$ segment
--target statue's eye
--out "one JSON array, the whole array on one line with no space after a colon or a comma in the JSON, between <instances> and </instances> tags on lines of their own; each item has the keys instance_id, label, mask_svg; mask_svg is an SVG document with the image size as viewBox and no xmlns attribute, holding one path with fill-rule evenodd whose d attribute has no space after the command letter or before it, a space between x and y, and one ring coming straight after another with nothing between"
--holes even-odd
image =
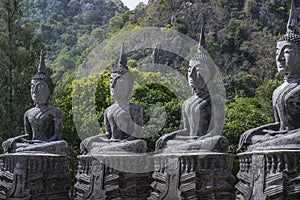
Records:
<instances>
[{"instance_id":1,"label":"statue's eye","mask_svg":"<svg viewBox=\"0 0 300 200\"><path fill-rule=\"evenodd\" d=\"M286 54L290 54L294 52L293 49L285 49L284 52Z\"/></svg>"},{"instance_id":2,"label":"statue's eye","mask_svg":"<svg viewBox=\"0 0 300 200\"><path fill-rule=\"evenodd\" d=\"M196 70L200 72L200 71L204 71L204 68L200 67L197 67Z\"/></svg>"},{"instance_id":3,"label":"statue's eye","mask_svg":"<svg viewBox=\"0 0 300 200\"><path fill-rule=\"evenodd\" d=\"M39 86L40 88L44 88L45 86L45 84L40 84Z\"/></svg>"}]
</instances>

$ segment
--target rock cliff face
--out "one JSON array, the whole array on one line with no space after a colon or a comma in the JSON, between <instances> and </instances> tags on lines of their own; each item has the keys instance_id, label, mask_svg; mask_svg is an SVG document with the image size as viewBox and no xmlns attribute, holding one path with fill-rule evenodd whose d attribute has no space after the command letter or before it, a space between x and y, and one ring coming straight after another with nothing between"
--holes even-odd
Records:
<instances>
[{"instance_id":1,"label":"rock cliff face","mask_svg":"<svg viewBox=\"0 0 300 200\"><path fill-rule=\"evenodd\" d=\"M201 27L204 23L208 42L208 50L218 66L226 73L234 74L238 71L248 71L252 69L256 71L261 65L262 60L255 55L252 48L259 43L266 41L276 41L279 35L283 34L285 31L286 22L288 18L289 1L277 0L272 1L270 0L244 0L240 1L218 0L203 0L199 1L193 0L153 0L143 9L135 12L134 16L130 18L131 23L147 26L170 27L186 34L194 39L198 39ZM256 49L256 52L274 57L273 49L268 47L264 49ZM144 20L136 20L141 17ZM272 65L275 63L269 63L266 65ZM138 21L143 21L143 23L138 23Z\"/></svg>"},{"instance_id":2,"label":"rock cliff face","mask_svg":"<svg viewBox=\"0 0 300 200\"><path fill-rule=\"evenodd\" d=\"M61 50L66 47L72 49L76 44L78 39L85 34L89 34L94 29L108 24L109 20L118 13L122 13L128 10L120 0L109 1L103 0L85 0L81 1L75 0L52 0L48 1L36 0L35 1L29 0L24 0L23 2L26 12L24 12L24 20L38 25L38 32L42 34L47 45L51 46L50 57L48 56L51 60L55 60Z\"/></svg>"},{"instance_id":3,"label":"rock cliff face","mask_svg":"<svg viewBox=\"0 0 300 200\"><path fill-rule=\"evenodd\" d=\"M288 12L289 2L282 0L236 0L232 1L226 0L150 0L147 6L141 6L133 11L128 11L120 0L109 1L103 0L86 0L82 1L72 0L56 1L58 0L44 1L38 0L32 1L28 0L24 0L24 4L28 11L27 19L31 22L40 24L38 31L42 33L46 42L51 48L47 58L58 66L64 66L64 69L54 69L63 71L74 69L76 64L73 59L68 58L67 56L75 58L91 45L88 41L86 34L94 33L97 39L103 39L109 31L113 31L111 26L116 26L121 28L127 25L133 25L163 27L172 28L186 34L196 40L198 39L200 30L202 25L206 24L206 32L208 43L208 51L214 59L216 63L224 72L233 74L237 71L248 71L257 68L261 65L261 58L254 58L253 52L249 48L260 42L257 35L262 35L273 41L277 40L277 36L285 32L285 26L288 16ZM260 51L263 55L269 55L273 56L271 47ZM113 20L109 20L116 16Z\"/></svg>"}]
</instances>

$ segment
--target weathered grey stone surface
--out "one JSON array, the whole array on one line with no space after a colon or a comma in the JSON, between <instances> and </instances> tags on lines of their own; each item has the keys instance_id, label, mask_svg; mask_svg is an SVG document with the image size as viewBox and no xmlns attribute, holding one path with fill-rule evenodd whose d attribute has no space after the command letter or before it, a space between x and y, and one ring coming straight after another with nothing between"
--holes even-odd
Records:
<instances>
[{"instance_id":1,"label":"weathered grey stone surface","mask_svg":"<svg viewBox=\"0 0 300 200\"><path fill-rule=\"evenodd\" d=\"M275 123L264 125L247 131L240 137L239 147L247 149L246 153L239 154L240 168L238 175L239 182L236 186L239 192L238 199L269 200L283 199L292 200L300 199L300 170L299 166L300 146L300 80L300 48L299 50L300 37L294 0L291 0L291 10L286 34L280 38L277 44L276 60L278 72L285 76L285 81L273 92L273 103L275 114Z\"/></svg>"},{"instance_id":2,"label":"weathered grey stone surface","mask_svg":"<svg viewBox=\"0 0 300 200\"><path fill-rule=\"evenodd\" d=\"M19 153L0 154L0 199L23 200L38 200L49 199L54 200L69 199L69 188L70 190L68 163L68 157L52 154L25 152Z\"/></svg>"},{"instance_id":3,"label":"weathered grey stone surface","mask_svg":"<svg viewBox=\"0 0 300 200\"><path fill-rule=\"evenodd\" d=\"M275 115L275 123L267 124L247 131L241 136L239 146L241 148L245 148L249 151L271 149L300 149L300 106L300 51L299 47L300 39L300 35L298 29L298 24L295 5L293 0L292 0L290 16L287 26L287 33L278 40L277 45L276 60L278 72L285 76L285 82L276 89L273 94L273 104Z\"/></svg>"},{"instance_id":4,"label":"weathered grey stone surface","mask_svg":"<svg viewBox=\"0 0 300 200\"><path fill-rule=\"evenodd\" d=\"M216 94L210 94L209 87L215 74L214 62L203 48L205 46L204 33L203 28L199 44L199 55L191 59L189 63L188 78L189 84L192 88L194 92L194 95L185 101L182 106L183 129L170 133L164 135L157 140L156 145L156 153L162 153L200 151L208 152L212 151L219 152L227 152L229 144L228 139L222 136L225 110L224 106L224 102L222 98Z\"/></svg>"},{"instance_id":5,"label":"weathered grey stone surface","mask_svg":"<svg viewBox=\"0 0 300 200\"><path fill-rule=\"evenodd\" d=\"M25 113L24 118L24 124L25 134L6 140L2 145L3 149L5 153L22 152L35 151L47 153L52 153L56 154L65 155L65 151L68 145L64 140L60 140L62 132L62 113L60 109L53 107L49 105L54 88L51 78L46 74L46 66L45 66L43 53L41 53L41 57L40 62L38 69L38 73L32 78L31 83L31 96L36 106L30 109Z\"/></svg>"},{"instance_id":6,"label":"weathered grey stone surface","mask_svg":"<svg viewBox=\"0 0 300 200\"><path fill-rule=\"evenodd\" d=\"M232 185L234 178L231 173L234 156L230 154L222 153L210 153L195 153L159 154L154 156L155 164L155 170L153 176L155 180L152 184L154 190L148 200L155 200L159 199L168 200L190 199L205 200L215 199L222 200L231 200L235 198L234 192L234 188Z\"/></svg>"},{"instance_id":7,"label":"weathered grey stone surface","mask_svg":"<svg viewBox=\"0 0 300 200\"><path fill-rule=\"evenodd\" d=\"M87 138L81 143L81 151L85 154L94 154L106 152L141 153L146 151L147 147L146 142L140 139L142 133L143 115L142 107L129 101L131 97L134 81L133 75L127 67L127 61L126 56L124 53L124 44L123 44L118 65L111 73L110 86L111 95L114 97L115 103L113 104L105 110L104 119L106 133L103 135L98 135Z\"/></svg>"},{"instance_id":8,"label":"weathered grey stone surface","mask_svg":"<svg viewBox=\"0 0 300 200\"><path fill-rule=\"evenodd\" d=\"M114 97L115 103L106 109L104 116L104 121L106 134L93 136L85 139L81 144L81 149L84 155L78 157L79 162L77 178L77 182L75 186L76 192L76 199L122 199L135 200L146 199L150 194L151 189L150 184L152 180L149 167L153 166L152 160L146 153L147 145L145 141L140 138L142 133L143 113L141 106L133 103L129 102L132 92L134 81L133 75L127 67L127 61L124 52L124 44L123 44L118 65L111 73L110 87L111 95Z\"/></svg>"},{"instance_id":9,"label":"weathered grey stone surface","mask_svg":"<svg viewBox=\"0 0 300 200\"><path fill-rule=\"evenodd\" d=\"M273 150L271 151L256 151L243 153L239 154L240 170L237 176L239 180L238 184L236 186L239 192L238 199L253 200L296 200L300 199L300 150Z\"/></svg>"},{"instance_id":10,"label":"weathered grey stone surface","mask_svg":"<svg viewBox=\"0 0 300 200\"><path fill-rule=\"evenodd\" d=\"M204 32L202 31L199 47L199 55L191 59L188 74L189 85L194 89L194 95L184 102L182 108L183 123L184 125L183 129L164 135L156 141L156 154L154 157L155 168L153 176L154 180L152 184L153 191L147 200L154 200L158 199L165 200L195 199L200 200L216 199L231 200L235 198L234 191L234 187L231 185L234 178L231 173L234 156L226 153L229 145L227 138L223 137L222 134L224 119L224 101L217 95L211 94L208 87L215 74L213 62L203 48L205 47Z\"/></svg>"},{"instance_id":11,"label":"weathered grey stone surface","mask_svg":"<svg viewBox=\"0 0 300 200\"><path fill-rule=\"evenodd\" d=\"M76 177L78 181L75 185L76 193L76 200L96 199L98 200L107 199L118 199L135 200L146 199L150 194L151 187L150 186L152 180L149 166L153 166L150 157L144 154L110 154L102 155L83 155L78 157L78 172Z\"/></svg>"},{"instance_id":12,"label":"weathered grey stone surface","mask_svg":"<svg viewBox=\"0 0 300 200\"><path fill-rule=\"evenodd\" d=\"M31 85L31 96L36 105L34 108L28 110L24 116L24 124L25 134L7 140L2 144L5 154L0 155L0 199L10 199L14 200L29 199L37 200L46 199L69 199L69 191L70 187L68 165L68 158L66 154L67 143L60 139L62 132L62 113L60 109L50 106L49 103L54 87L51 79L46 73L46 69L42 52L38 73L32 78Z\"/></svg>"}]
</instances>

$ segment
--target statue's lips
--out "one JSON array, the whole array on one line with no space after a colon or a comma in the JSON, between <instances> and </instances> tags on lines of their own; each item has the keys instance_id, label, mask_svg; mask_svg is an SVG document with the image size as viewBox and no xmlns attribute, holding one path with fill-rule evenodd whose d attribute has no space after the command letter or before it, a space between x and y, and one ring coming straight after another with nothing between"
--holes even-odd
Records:
<instances>
[{"instance_id":1,"label":"statue's lips","mask_svg":"<svg viewBox=\"0 0 300 200\"><path fill-rule=\"evenodd\" d=\"M283 69L284 67L285 69L285 63L279 62L277 62L277 68Z\"/></svg>"},{"instance_id":2,"label":"statue's lips","mask_svg":"<svg viewBox=\"0 0 300 200\"><path fill-rule=\"evenodd\" d=\"M189 84L192 85L197 81L189 80Z\"/></svg>"},{"instance_id":3,"label":"statue's lips","mask_svg":"<svg viewBox=\"0 0 300 200\"><path fill-rule=\"evenodd\" d=\"M286 69L285 68L284 65L278 65L277 67L278 71L282 71Z\"/></svg>"},{"instance_id":4,"label":"statue's lips","mask_svg":"<svg viewBox=\"0 0 300 200\"><path fill-rule=\"evenodd\" d=\"M32 94L32 98L35 99L39 97L37 94Z\"/></svg>"}]
</instances>

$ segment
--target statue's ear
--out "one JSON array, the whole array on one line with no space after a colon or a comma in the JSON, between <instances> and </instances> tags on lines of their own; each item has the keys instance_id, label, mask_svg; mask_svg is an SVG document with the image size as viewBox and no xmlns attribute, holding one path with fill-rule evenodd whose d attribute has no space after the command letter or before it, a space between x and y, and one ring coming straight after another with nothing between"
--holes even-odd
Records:
<instances>
[{"instance_id":1,"label":"statue's ear","mask_svg":"<svg viewBox=\"0 0 300 200\"><path fill-rule=\"evenodd\" d=\"M48 103L50 103L52 99L52 93L51 93L48 98Z\"/></svg>"}]
</instances>

